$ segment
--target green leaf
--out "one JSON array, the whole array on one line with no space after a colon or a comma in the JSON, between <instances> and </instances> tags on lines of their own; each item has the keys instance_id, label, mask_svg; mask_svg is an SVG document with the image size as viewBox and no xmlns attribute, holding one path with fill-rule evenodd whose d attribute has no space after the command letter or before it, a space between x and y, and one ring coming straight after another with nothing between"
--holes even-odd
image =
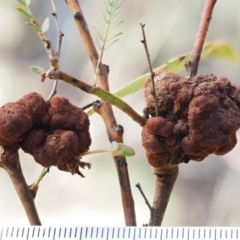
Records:
<instances>
[{"instance_id":1,"label":"green leaf","mask_svg":"<svg viewBox=\"0 0 240 240\"><path fill-rule=\"evenodd\" d=\"M31 2L31 0L24 0L26 4L26 6L29 6Z\"/></svg>"},{"instance_id":2,"label":"green leaf","mask_svg":"<svg viewBox=\"0 0 240 240\"><path fill-rule=\"evenodd\" d=\"M221 42L216 42L206 43L204 47L202 52L201 59L203 59L207 57L211 57L219 59L219 58L223 59L227 59L233 61L239 61L239 55L235 49L228 43L224 41L219 41ZM147 73L129 83L115 92L114 95L115 95L120 98L129 95L142 89L145 81L146 79L149 75L149 73ZM185 62L189 60L191 56L191 54L187 54L180 57L177 57L171 60L165 64L153 70L154 72L161 71L166 71L173 72L177 73L183 70Z\"/></svg>"},{"instance_id":3,"label":"green leaf","mask_svg":"<svg viewBox=\"0 0 240 240\"><path fill-rule=\"evenodd\" d=\"M15 9L24 15L24 16L31 20L35 18L29 13L25 10L21 8L17 8Z\"/></svg>"},{"instance_id":4,"label":"green leaf","mask_svg":"<svg viewBox=\"0 0 240 240\"><path fill-rule=\"evenodd\" d=\"M18 1L22 6L26 7L26 4L24 0L18 0Z\"/></svg>"},{"instance_id":5,"label":"green leaf","mask_svg":"<svg viewBox=\"0 0 240 240\"><path fill-rule=\"evenodd\" d=\"M135 150L130 147L122 143L118 143L114 141L112 143L112 150L113 150L112 152L113 156L131 156L135 155Z\"/></svg>"},{"instance_id":6,"label":"green leaf","mask_svg":"<svg viewBox=\"0 0 240 240\"><path fill-rule=\"evenodd\" d=\"M207 57L212 57L216 59L225 59L237 62L240 58L240 56L236 49L235 49L228 43L224 41L218 41L216 42L210 42L205 44L202 52L201 59L203 59ZM136 92L142 89L144 85L145 79L149 76L149 72L137 78L118 90L114 93L113 93L116 97L121 98ZM186 61L190 60L191 55L190 53L179 57L177 57L162 65L155 69L154 68L154 72L161 71L166 71L178 73L183 70L184 70L184 65ZM94 113L93 109L90 109L87 113L89 117L90 116Z\"/></svg>"},{"instance_id":7,"label":"green leaf","mask_svg":"<svg viewBox=\"0 0 240 240\"><path fill-rule=\"evenodd\" d=\"M32 23L30 22L26 22L26 24L27 24L33 28L33 30L37 32L38 34L42 34L42 32L41 28L40 28Z\"/></svg>"},{"instance_id":8,"label":"green leaf","mask_svg":"<svg viewBox=\"0 0 240 240\"><path fill-rule=\"evenodd\" d=\"M208 42L205 46L204 53L203 51L202 57L206 57L207 56L215 58L219 58L237 62L240 58L238 53L228 42L222 41L220 41L218 42L213 43L215 44L209 43Z\"/></svg>"},{"instance_id":9,"label":"green leaf","mask_svg":"<svg viewBox=\"0 0 240 240\"><path fill-rule=\"evenodd\" d=\"M118 90L113 94L120 98L129 95L142 89L145 81L146 79L149 75L149 73L147 73L136 79L131 82ZM171 60L165 64L153 70L154 72L161 71L180 72L184 67L184 63L190 59L190 54L187 55L175 58Z\"/></svg>"},{"instance_id":10,"label":"green leaf","mask_svg":"<svg viewBox=\"0 0 240 240\"><path fill-rule=\"evenodd\" d=\"M45 71L40 67L36 66L30 66L29 68L34 72L38 74L40 74Z\"/></svg>"},{"instance_id":11,"label":"green leaf","mask_svg":"<svg viewBox=\"0 0 240 240\"><path fill-rule=\"evenodd\" d=\"M48 31L49 27L49 17L45 18L45 19L42 25L41 30L42 28L42 33L44 33Z\"/></svg>"}]
</instances>

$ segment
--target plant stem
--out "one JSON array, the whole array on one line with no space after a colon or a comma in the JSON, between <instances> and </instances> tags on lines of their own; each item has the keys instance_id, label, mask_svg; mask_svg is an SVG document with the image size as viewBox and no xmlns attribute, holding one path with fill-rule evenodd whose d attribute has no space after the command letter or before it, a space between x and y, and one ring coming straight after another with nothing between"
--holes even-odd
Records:
<instances>
[{"instance_id":1,"label":"plant stem","mask_svg":"<svg viewBox=\"0 0 240 240\"><path fill-rule=\"evenodd\" d=\"M153 222L153 216L154 210L151 206L147 198L142 189L140 184L138 182L135 186L138 188L141 194L144 199L146 204L150 211L150 222Z\"/></svg>"},{"instance_id":2,"label":"plant stem","mask_svg":"<svg viewBox=\"0 0 240 240\"><path fill-rule=\"evenodd\" d=\"M135 209L131 189L127 165L126 158L121 156L116 156L118 157L114 157L116 169L117 169L119 182L121 191L122 200L123 208L125 219L125 224L128 226L136 226ZM88 26L83 14L79 1L75 0L66 0L66 4L67 3L74 17L77 26L91 60L94 70L97 68L99 56L89 31ZM117 124L112 108L112 106L108 103L104 102L98 106L98 112L102 118L105 124L108 135L109 141L123 142L123 130L122 126ZM109 92L108 75L108 71L106 67L101 63L99 65L99 74L97 77L97 84L101 89L102 91ZM94 93L98 92L97 88L95 88ZM144 124L144 120L141 120L141 124ZM131 109L127 107L129 111Z\"/></svg>"},{"instance_id":3,"label":"plant stem","mask_svg":"<svg viewBox=\"0 0 240 240\"><path fill-rule=\"evenodd\" d=\"M86 49L88 53L94 69L94 71L96 70L98 63L99 55L94 43L91 35L89 31L88 25L83 14L81 7L78 0L65 0L68 5L74 17L74 19L85 46ZM102 88L106 90L107 91L109 91L109 87L105 80L108 80L108 73L106 68L101 62L98 67L99 71L99 76L98 74L97 82L101 83Z\"/></svg>"},{"instance_id":4,"label":"plant stem","mask_svg":"<svg viewBox=\"0 0 240 240\"><path fill-rule=\"evenodd\" d=\"M136 112L134 109L121 99L116 97L116 96L107 91L103 90L103 89L98 87L94 87L82 81L77 79L70 75L64 72L60 71L55 71L54 69L50 69L46 74L46 77L48 77L51 79L58 79L68 83L80 89L85 92L96 96L110 104L109 105L108 110L107 112L110 114L110 110L113 113L109 108L111 106L110 103L124 112L141 126L144 126L146 122L146 119ZM113 141L117 141L115 140L113 139Z\"/></svg>"},{"instance_id":5,"label":"plant stem","mask_svg":"<svg viewBox=\"0 0 240 240\"><path fill-rule=\"evenodd\" d=\"M56 25L58 34L58 36L57 49L56 54L58 58L58 68L60 65L60 55L62 43L62 39L64 35L61 31L57 13L55 4L54 0L51 0L52 7L53 11L52 14L55 20ZM48 98L49 101L57 92L58 79L56 79L53 84L53 86L50 94Z\"/></svg>"},{"instance_id":6,"label":"plant stem","mask_svg":"<svg viewBox=\"0 0 240 240\"><path fill-rule=\"evenodd\" d=\"M203 10L201 19L199 27L195 40L192 53L191 60L191 61L186 64L187 73L188 77L192 77L197 75L199 63L201 56L201 54L204 43L208 30L209 25L211 20L214 7L217 0L206 0L205 3L204 9Z\"/></svg>"},{"instance_id":7,"label":"plant stem","mask_svg":"<svg viewBox=\"0 0 240 240\"><path fill-rule=\"evenodd\" d=\"M141 42L143 43L145 50L150 72L152 85L153 89L153 93L152 94L154 98L155 102L155 107L156 117L159 116L158 105L157 94L156 94L154 78L155 74L153 71L152 65L151 63L150 56L149 52L146 38L145 33L145 29L144 31L145 24L140 23L142 31L143 39Z\"/></svg>"},{"instance_id":8,"label":"plant stem","mask_svg":"<svg viewBox=\"0 0 240 240\"><path fill-rule=\"evenodd\" d=\"M152 207L153 211L153 215L149 222L149 226L161 226L162 222L169 200L173 187L178 175L178 166L173 166L175 167L168 167L164 169L154 169L156 176L155 191L153 203Z\"/></svg>"},{"instance_id":9,"label":"plant stem","mask_svg":"<svg viewBox=\"0 0 240 240\"><path fill-rule=\"evenodd\" d=\"M136 226L136 222L134 202L132 194L130 182L127 165L126 158L122 156L116 156L115 158L114 156L115 165L117 170L120 187L122 199L123 208L125 217L125 222L127 226ZM110 142L115 141L119 142L123 142L123 128L121 125L117 125L113 113L111 114L107 111L106 110L109 104L108 104L104 102L99 102L93 105L94 111L98 113L102 118L105 124ZM108 108L109 111L112 111L112 108Z\"/></svg>"},{"instance_id":10,"label":"plant stem","mask_svg":"<svg viewBox=\"0 0 240 240\"><path fill-rule=\"evenodd\" d=\"M35 205L34 201L27 185L24 177L22 171L19 159L18 150L15 146L10 146L6 147L0 147L0 167L4 168L7 172L12 182L20 200L25 210L27 216L31 225L41 225L41 224Z\"/></svg>"}]
</instances>

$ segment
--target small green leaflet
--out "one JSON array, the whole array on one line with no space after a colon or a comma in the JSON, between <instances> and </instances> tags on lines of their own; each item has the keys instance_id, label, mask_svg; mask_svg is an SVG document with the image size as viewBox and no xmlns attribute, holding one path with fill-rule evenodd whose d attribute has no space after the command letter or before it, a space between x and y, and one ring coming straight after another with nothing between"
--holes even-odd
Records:
<instances>
[{"instance_id":1,"label":"small green leaflet","mask_svg":"<svg viewBox=\"0 0 240 240\"><path fill-rule=\"evenodd\" d=\"M41 28L42 32L43 33L47 32L49 28L49 17L45 18L45 19L43 23Z\"/></svg>"},{"instance_id":2,"label":"small green leaflet","mask_svg":"<svg viewBox=\"0 0 240 240\"><path fill-rule=\"evenodd\" d=\"M26 7L26 4L24 0L18 0L18 1L22 6Z\"/></svg>"},{"instance_id":3,"label":"small green leaflet","mask_svg":"<svg viewBox=\"0 0 240 240\"><path fill-rule=\"evenodd\" d=\"M30 22L26 22L26 24L27 24L33 28L33 30L37 32L38 34L42 34L42 32L41 28L40 28L32 23Z\"/></svg>"},{"instance_id":4,"label":"small green leaflet","mask_svg":"<svg viewBox=\"0 0 240 240\"><path fill-rule=\"evenodd\" d=\"M34 72L38 74L40 74L45 71L41 68L37 66L30 66L30 69Z\"/></svg>"},{"instance_id":5,"label":"small green leaflet","mask_svg":"<svg viewBox=\"0 0 240 240\"><path fill-rule=\"evenodd\" d=\"M35 18L29 13L25 10L21 8L16 8L16 10L23 14L23 15L29 19L30 20Z\"/></svg>"},{"instance_id":6,"label":"small green leaflet","mask_svg":"<svg viewBox=\"0 0 240 240\"><path fill-rule=\"evenodd\" d=\"M24 0L24 1L27 7L28 6L29 6L31 2L31 0Z\"/></svg>"},{"instance_id":7,"label":"small green leaflet","mask_svg":"<svg viewBox=\"0 0 240 240\"><path fill-rule=\"evenodd\" d=\"M114 141L112 143L112 152L113 156L131 156L135 155L135 150L130 147L122 143L118 143Z\"/></svg>"}]
</instances>

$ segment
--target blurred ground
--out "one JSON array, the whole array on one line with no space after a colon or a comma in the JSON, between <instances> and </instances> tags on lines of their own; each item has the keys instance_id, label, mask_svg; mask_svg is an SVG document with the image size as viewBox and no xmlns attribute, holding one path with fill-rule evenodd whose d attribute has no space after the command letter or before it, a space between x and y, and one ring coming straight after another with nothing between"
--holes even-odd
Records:
<instances>
[{"instance_id":1,"label":"blurred ground","mask_svg":"<svg viewBox=\"0 0 240 240\"><path fill-rule=\"evenodd\" d=\"M123 31L120 41L107 50L103 63L110 64L110 79L111 89L115 90L148 71L147 63L143 47L140 42L141 36L140 22L146 24L146 33L153 66L157 67L172 58L191 51L198 25L204 1L174 0L155 0L147 1L131 0L123 0L125 13L123 17L125 23L119 27L119 31ZM117 176L112 158L107 153L83 159L92 163L94 167L90 170L84 170L85 179L52 169L42 182L37 196L36 203L43 225L118 226L124 224ZM211 225L236 226L240 224L240 194L238 186L240 179L240 162L238 158L240 150L239 144L231 153L221 157L211 156L200 163L191 162L180 166L180 171L163 224L167 226L207 226ZM52 84L48 79L44 84L40 82L39 76L31 72L28 67L33 64L48 69L48 58L36 33L23 23L27 20L14 9L19 6L17 1L0 1L0 105L16 100L28 92L36 91L47 98ZM145 153L141 145L141 128L121 112L115 109L118 123L124 126L125 132L124 136L125 142L136 150L136 156L128 159L129 169L136 209L137 221L139 226L148 221L149 212L135 185L139 182L148 198L152 202L155 179L145 159ZM92 84L94 76L90 62L65 1L56 1L62 29L65 35L61 55L61 69ZM225 1L217 1L207 38L208 41L223 39L229 42L240 51L239 41L240 37L240 19L239 14L240 0ZM28 225L28 220L6 173L0 169L0 225ZM210 60L202 61L198 73L213 73L219 77L226 76L233 82L239 84L240 69L238 64L220 60ZM102 2L97 0L82 0L82 5L85 16L93 33L93 24L101 33L104 29L104 22L96 2L102 7ZM32 11L39 24L49 15L51 19L50 30L47 34L54 44L57 40L55 26L51 16L51 8L50 1L42 0L34 0L31 6ZM93 142L91 149L110 148L101 118L95 114L91 119L91 131ZM64 83L59 83L58 94L66 97L79 106L84 106L94 98ZM36 180L41 170L31 157L22 153L21 161L26 179L29 184ZM139 92L124 99L140 113L144 106L143 93Z\"/></svg>"}]
</instances>

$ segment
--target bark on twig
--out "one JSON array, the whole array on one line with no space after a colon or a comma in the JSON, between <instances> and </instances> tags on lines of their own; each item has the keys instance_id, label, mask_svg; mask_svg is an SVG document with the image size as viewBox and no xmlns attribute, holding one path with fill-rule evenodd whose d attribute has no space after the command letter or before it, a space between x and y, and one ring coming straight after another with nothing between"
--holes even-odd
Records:
<instances>
[{"instance_id":1,"label":"bark on twig","mask_svg":"<svg viewBox=\"0 0 240 240\"><path fill-rule=\"evenodd\" d=\"M41 225L41 224L35 205L33 198L27 185L24 177L22 171L19 159L18 150L15 146L3 147L0 146L0 167L4 168L7 172L12 182L20 200L25 210L27 216L31 225Z\"/></svg>"},{"instance_id":2,"label":"bark on twig","mask_svg":"<svg viewBox=\"0 0 240 240\"><path fill-rule=\"evenodd\" d=\"M153 211L153 216L151 220L150 218L149 225L150 226L161 226L162 222L169 200L173 187L178 175L178 166L173 166L175 167L170 167L163 169L153 169L155 170L156 178L155 191L153 203L152 207Z\"/></svg>"},{"instance_id":3,"label":"bark on twig","mask_svg":"<svg viewBox=\"0 0 240 240\"><path fill-rule=\"evenodd\" d=\"M125 224L128 226L136 226L136 222L134 202L132 194L130 182L127 165L126 158L122 156L116 156L115 158L114 156L115 165L117 170L120 187L122 199L123 209L125 217ZM108 135L109 141L112 142L112 141L123 142L123 128L121 125L117 125L115 118L112 112L110 112L111 114L110 115L108 111L106 111L106 107L107 103L103 102L98 102L98 104L94 104L93 107L95 112L96 112L102 117L105 124ZM112 111L112 107L108 109Z\"/></svg>"},{"instance_id":4,"label":"bark on twig","mask_svg":"<svg viewBox=\"0 0 240 240\"><path fill-rule=\"evenodd\" d=\"M143 40L141 42L143 43L145 50L148 63L149 67L150 74L152 83L153 91L152 95L153 95L155 101L156 107L155 105L156 112L156 116L160 115L159 114L158 111L158 107L157 94L156 94L154 78L155 74L153 71L152 65L151 63L150 56L147 44L147 42L145 34L145 29L144 31L145 24L140 23L142 31L143 36Z\"/></svg>"},{"instance_id":5,"label":"bark on twig","mask_svg":"<svg viewBox=\"0 0 240 240\"><path fill-rule=\"evenodd\" d=\"M94 87L82 81L77 79L70 75L61 71L56 71L52 69L50 69L43 78L49 77L51 79L58 79L68 83L78 88L87 93L94 95L107 102L107 103L103 105L105 109L108 114L106 120L111 118L112 123L116 122L115 118L113 114L111 105L113 105L118 108L124 112L141 126L144 126L146 122L146 119L136 112L134 109L121 99L116 97L117 96L113 95L109 92L98 87ZM110 120L108 120L108 121L111 127L111 125ZM112 141L118 141L113 139L112 139Z\"/></svg>"},{"instance_id":6,"label":"bark on twig","mask_svg":"<svg viewBox=\"0 0 240 240\"><path fill-rule=\"evenodd\" d=\"M57 29L58 34L58 38L56 54L58 58L58 68L60 65L60 55L62 43L62 39L64 35L61 31L57 13L55 4L54 0L51 0L52 7L53 9L52 16L54 17ZM58 79L56 79L53 84L53 86L50 94L48 98L49 101L57 92Z\"/></svg>"},{"instance_id":7,"label":"bark on twig","mask_svg":"<svg viewBox=\"0 0 240 240\"><path fill-rule=\"evenodd\" d=\"M140 184L139 183L135 185L139 190L141 194L144 199L146 204L149 209L150 213L150 222L153 222L153 216L154 210L151 206L147 198L142 189Z\"/></svg>"},{"instance_id":8,"label":"bark on twig","mask_svg":"<svg viewBox=\"0 0 240 240\"><path fill-rule=\"evenodd\" d=\"M68 5L73 15L76 24L83 41L86 49L89 55L91 61L94 68L95 70L99 66L99 74L97 80L97 86L99 86L104 89L104 90L109 91L108 78L108 72L105 66L101 63L98 65L98 61L99 55L94 43L91 35L89 31L88 25L83 14L83 12L79 3L79 1L69 0L65 0Z\"/></svg>"},{"instance_id":9,"label":"bark on twig","mask_svg":"<svg viewBox=\"0 0 240 240\"><path fill-rule=\"evenodd\" d=\"M127 165L125 157L114 157L115 163L117 169L122 199L123 209L125 218L125 222L127 226L136 226L135 209L131 189ZM75 21L84 43L87 51L90 57L94 69L97 69L99 55L94 44L85 19L80 5L77 0L66 0L66 4L67 3L74 17ZM123 128L119 125L117 123L113 112L112 107L109 103L104 102L98 106L98 112L104 120L110 142L114 141L119 142L123 142ZM108 71L106 67L101 63L99 65L99 72L97 80L97 86L98 86L107 92L109 91L108 76Z\"/></svg>"},{"instance_id":10,"label":"bark on twig","mask_svg":"<svg viewBox=\"0 0 240 240\"><path fill-rule=\"evenodd\" d=\"M196 76L198 71L198 67L201 56L201 54L204 43L207 33L209 25L211 20L214 7L217 0L206 0L201 19L199 27L195 41L193 48L191 59L189 62L187 62L185 66L187 71L187 76L190 77Z\"/></svg>"}]
</instances>

